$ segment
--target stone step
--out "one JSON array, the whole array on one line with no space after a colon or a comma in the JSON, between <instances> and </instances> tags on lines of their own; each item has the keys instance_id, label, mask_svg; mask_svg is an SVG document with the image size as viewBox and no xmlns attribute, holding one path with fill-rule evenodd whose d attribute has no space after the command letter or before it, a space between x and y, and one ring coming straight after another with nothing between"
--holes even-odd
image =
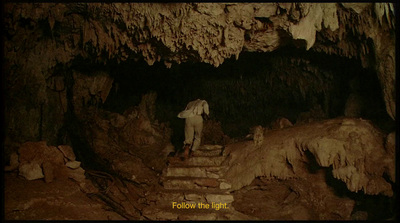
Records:
<instances>
[{"instance_id":1,"label":"stone step","mask_svg":"<svg viewBox=\"0 0 400 223\"><path fill-rule=\"evenodd\" d=\"M183 177L166 177L162 179L164 188L167 189L202 189L215 188L219 188L220 186L220 182L218 179L214 178L203 178Z\"/></svg>"},{"instance_id":2,"label":"stone step","mask_svg":"<svg viewBox=\"0 0 400 223\"><path fill-rule=\"evenodd\" d=\"M165 176L170 177L191 177L212 178L219 178L223 176L223 172L226 171L226 167L216 166L204 166L180 167L176 167L170 166L166 169L164 177Z\"/></svg>"},{"instance_id":3,"label":"stone step","mask_svg":"<svg viewBox=\"0 0 400 223\"><path fill-rule=\"evenodd\" d=\"M215 156L223 156L224 154L224 146L218 145L201 145L197 150L192 153L192 156L195 157L208 156L206 157Z\"/></svg>"},{"instance_id":4,"label":"stone step","mask_svg":"<svg viewBox=\"0 0 400 223\"><path fill-rule=\"evenodd\" d=\"M168 158L169 166L220 166L225 159L225 157L221 156L199 156L197 157L192 157L187 160L184 161L182 160L178 157L170 157Z\"/></svg>"},{"instance_id":5,"label":"stone step","mask_svg":"<svg viewBox=\"0 0 400 223\"><path fill-rule=\"evenodd\" d=\"M219 178L221 179L211 178L204 178L184 177L161 177L161 180L165 189L190 189L194 190L201 189L217 189L226 190L231 188L231 185L225 182L225 179Z\"/></svg>"},{"instance_id":6,"label":"stone step","mask_svg":"<svg viewBox=\"0 0 400 223\"><path fill-rule=\"evenodd\" d=\"M224 146L220 145L211 145L205 144L207 145L202 145L198 148L201 150L210 150L208 151L213 150L220 150L224 148Z\"/></svg>"},{"instance_id":7,"label":"stone step","mask_svg":"<svg viewBox=\"0 0 400 223\"><path fill-rule=\"evenodd\" d=\"M199 149L195 151L190 155L193 157L210 157L219 156L223 156L223 149L207 150Z\"/></svg>"}]
</instances>

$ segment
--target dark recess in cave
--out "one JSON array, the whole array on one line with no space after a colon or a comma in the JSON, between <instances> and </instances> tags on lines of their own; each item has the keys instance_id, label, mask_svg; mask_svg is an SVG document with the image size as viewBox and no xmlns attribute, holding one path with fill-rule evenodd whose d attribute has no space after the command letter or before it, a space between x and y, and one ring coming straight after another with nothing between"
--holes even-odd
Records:
<instances>
[{"instance_id":1,"label":"dark recess in cave","mask_svg":"<svg viewBox=\"0 0 400 223\"><path fill-rule=\"evenodd\" d=\"M109 172L112 171L105 162L98 157L91 148L88 141L85 139L83 131L84 131L83 125L74 112L74 106L72 102L73 93L72 89L74 82L71 72L67 74L65 74L65 78L68 102L68 108L65 117L64 125L60 130L58 135L57 140L59 144L66 144L67 141L71 143L78 160L82 161L82 166L87 169L104 171Z\"/></svg>"},{"instance_id":2,"label":"dark recess in cave","mask_svg":"<svg viewBox=\"0 0 400 223\"><path fill-rule=\"evenodd\" d=\"M353 213L359 211L363 211L368 213L368 220L393 219L396 214L395 206L396 206L395 199L382 195L370 195L366 194L362 191L356 192L352 192L347 189L346 183L333 177L332 172L332 167L328 167L330 168L325 168L326 178L327 185L331 187L334 191L337 196L342 197L348 197L356 201L353 211ZM396 186L392 183L393 188Z\"/></svg>"},{"instance_id":3,"label":"dark recess in cave","mask_svg":"<svg viewBox=\"0 0 400 223\"><path fill-rule=\"evenodd\" d=\"M320 166L317 162L314 156L310 151L306 150L304 153L307 159L307 168L310 173L314 174L318 172L318 170L322 169L323 167Z\"/></svg>"},{"instance_id":4,"label":"dark recess in cave","mask_svg":"<svg viewBox=\"0 0 400 223\"><path fill-rule=\"evenodd\" d=\"M211 113L211 119L221 122L223 130L229 137L240 137L247 134L252 126L259 125L268 126L270 122L279 117L286 117L294 124L300 112L307 112L316 105L320 105L327 114L327 118L342 116L347 97L354 91L362 97L366 105L362 110L361 117L372 121L385 131L392 131L394 127L390 118L386 113L379 82L374 72L363 68L356 60L307 51L290 47L286 47L271 53L242 53L237 61L233 58L224 62L220 67L216 68L208 64L187 62L179 65L175 64L169 69L162 63L158 62L150 66L142 60L135 62L131 60L118 64L110 61L107 65L92 65L97 69L108 70L114 79L114 84L107 99L102 107L108 111L122 113L130 107L138 105L142 95L152 92L157 92L156 117L160 122L167 122L173 130L172 142L176 147L180 147L183 140L183 130L184 122L176 117L177 113L184 109L188 101L201 98L209 102ZM87 61L76 59L74 69L87 72L91 69ZM308 71L305 66L315 67L318 74ZM296 64L298 60L309 61L307 65L300 63ZM304 89L304 95L300 92L300 88ZM354 87L350 87L350 82L354 83ZM297 80L301 79L302 84Z\"/></svg>"},{"instance_id":5,"label":"dark recess in cave","mask_svg":"<svg viewBox=\"0 0 400 223\"><path fill-rule=\"evenodd\" d=\"M313 155L310 151L306 150L304 153L307 159L307 167L309 172L313 174L317 174L320 170L324 171L326 177L326 181L327 185L331 187L337 197L348 197L352 199L356 202L352 213L359 211L368 212L368 220L392 219L395 215L395 199L393 199L383 195L370 195L366 194L362 191L356 192L349 191L347 187L345 182L335 178L332 173L333 168L332 166L328 168L320 166ZM392 187L395 188L395 184L392 183ZM389 179L387 182L391 182Z\"/></svg>"}]
</instances>

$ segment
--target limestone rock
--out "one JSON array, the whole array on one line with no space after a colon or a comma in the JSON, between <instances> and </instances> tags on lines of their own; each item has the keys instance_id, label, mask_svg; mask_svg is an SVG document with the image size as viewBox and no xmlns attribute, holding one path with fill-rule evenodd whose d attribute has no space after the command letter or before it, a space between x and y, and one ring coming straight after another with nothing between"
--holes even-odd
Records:
<instances>
[{"instance_id":1,"label":"limestone rock","mask_svg":"<svg viewBox=\"0 0 400 223\"><path fill-rule=\"evenodd\" d=\"M255 126L253 129L253 141L255 145L255 146L259 146L263 143L264 139L264 130L262 126Z\"/></svg>"},{"instance_id":2,"label":"limestone rock","mask_svg":"<svg viewBox=\"0 0 400 223\"><path fill-rule=\"evenodd\" d=\"M231 189L231 185L225 182L221 182L220 185L220 189L224 190L227 189Z\"/></svg>"},{"instance_id":3,"label":"limestone rock","mask_svg":"<svg viewBox=\"0 0 400 223\"><path fill-rule=\"evenodd\" d=\"M44 178L45 182L49 183L53 181L57 178L72 178L78 181L85 179L84 170L80 166L80 162L75 160L75 155L71 147L66 145L61 145L57 147L51 146L47 146L46 141L40 142L27 142L21 145L19 149L19 161L20 159L19 169L20 175L24 176L27 180ZM64 159L68 161L65 165L64 163Z\"/></svg>"},{"instance_id":4,"label":"limestone rock","mask_svg":"<svg viewBox=\"0 0 400 223\"><path fill-rule=\"evenodd\" d=\"M219 186L219 182L214 179L210 178L206 178L204 179L194 180L194 183L197 185L206 187L210 187L214 188Z\"/></svg>"},{"instance_id":5,"label":"limestone rock","mask_svg":"<svg viewBox=\"0 0 400 223\"><path fill-rule=\"evenodd\" d=\"M44 140L40 142L27 142L21 145L19 149L19 158L20 162L19 167L20 175L24 176L27 180L35 179L39 179L44 177L46 182L52 182L56 175L60 173L60 168L64 167L64 156L62 152L56 147L52 146L48 146Z\"/></svg>"},{"instance_id":6,"label":"limestone rock","mask_svg":"<svg viewBox=\"0 0 400 223\"><path fill-rule=\"evenodd\" d=\"M70 161L65 164L65 165L70 168L72 169L76 169L80 167L81 162L77 161Z\"/></svg>"},{"instance_id":7,"label":"limestone rock","mask_svg":"<svg viewBox=\"0 0 400 223\"><path fill-rule=\"evenodd\" d=\"M221 168L219 167L168 167L165 176L186 177L190 177L219 178L221 173Z\"/></svg>"},{"instance_id":8,"label":"limestone rock","mask_svg":"<svg viewBox=\"0 0 400 223\"><path fill-rule=\"evenodd\" d=\"M395 182L396 180L396 146L396 132L392 132L387 135L385 143L385 149L388 154L387 158L383 161L388 164L386 167L385 172L389 177L392 182Z\"/></svg>"},{"instance_id":9,"label":"limestone rock","mask_svg":"<svg viewBox=\"0 0 400 223\"><path fill-rule=\"evenodd\" d=\"M116 171L123 177L129 180L139 183L151 183L154 179L156 174L150 169L146 167L143 163L139 158L126 156L127 157L118 157L114 158L112 165L112 168Z\"/></svg>"},{"instance_id":10,"label":"limestone rock","mask_svg":"<svg viewBox=\"0 0 400 223\"><path fill-rule=\"evenodd\" d=\"M202 195L198 194L185 194L184 196L185 200L192 201L194 201L198 203L200 202L204 202L202 203L206 202L206 200Z\"/></svg>"},{"instance_id":11,"label":"limestone rock","mask_svg":"<svg viewBox=\"0 0 400 223\"><path fill-rule=\"evenodd\" d=\"M75 111L79 114L82 110L84 105L89 104L93 104L98 105L104 103L111 89L113 81L113 78L108 75L107 73L103 72L95 72L91 75L87 75L77 72L73 72L73 77L75 82L73 86L74 90L74 95L73 99L76 106L74 107Z\"/></svg>"},{"instance_id":12,"label":"limestone rock","mask_svg":"<svg viewBox=\"0 0 400 223\"><path fill-rule=\"evenodd\" d=\"M91 148L101 159L106 161L111 164L111 168L125 178L130 180L134 180L141 183L156 180L156 171L161 171L164 167L166 163L168 155L173 148L170 142L171 131L166 125L160 124L155 120L152 121L149 119L155 115L150 113L154 111L151 100L154 100L154 96L149 96L143 95L141 106L135 106L128 109L124 112L123 117L118 119L125 119L124 124L113 123L119 114L114 113L99 109L89 109L81 118L86 124L84 128L85 133L84 137L94 142Z\"/></svg>"},{"instance_id":13,"label":"limestone rock","mask_svg":"<svg viewBox=\"0 0 400 223\"><path fill-rule=\"evenodd\" d=\"M232 204L234 208L242 213L256 217L261 220L351 220L351 214L355 205L355 201L345 196L339 197L332 188L326 184L327 177L324 168L314 173L308 173L306 179L296 178L284 180L274 179L266 177L261 177L253 180L250 185L232 193L235 200Z\"/></svg>"},{"instance_id":14,"label":"limestone rock","mask_svg":"<svg viewBox=\"0 0 400 223\"><path fill-rule=\"evenodd\" d=\"M293 126L293 124L286 118L282 117L277 119L271 123L271 129L281 129Z\"/></svg>"},{"instance_id":15,"label":"limestone rock","mask_svg":"<svg viewBox=\"0 0 400 223\"><path fill-rule=\"evenodd\" d=\"M21 146L18 151L19 155L20 164L22 164L28 162L32 162L36 163L40 166L45 161L50 161L56 164L60 165L64 165L64 157L62 153L55 147L51 146L47 146L46 142L44 141L40 141L42 142L27 142L21 145Z\"/></svg>"},{"instance_id":16,"label":"limestone rock","mask_svg":"<svg viewBox=\"0 0 400 223\"><path fill-rule=\"evenodd\" d=\"M238 147L231 145L226 148L232 158L229 161L230 168L224 177L234 190L248 184L257 176L276 177L280 179L289 179L295 177L301 177L307 172L302 165L302 160L306 159L305 152L309 150L320 167L333 167L332 175L336 178L344 181L350 191L357 191L362 190L367 194L382 194L391 197L393 193L390 183L385 180L383 175L385 171L394 169L392 155L387 153L384 148L384 138L382 133L367 121L358 119L339 118L286 129L266 135L266 143L263 147L258 148L246 142L238 143ZM253 162L247 162L242 159L251 160ZM389 162L381 162L386 159Z\"/></svg>"},{"instance_id":17,"label":"limestone rock","mask_svg":"<svg viewBox=\"0 0 400 223\"><path fill-rule=\"evenodd\" d=\"M85 177L84 173L85 175L85 170L83 168L79 167L76 169L68 169L67 172L69 178L73 179L78 182L85 182L86 177Z\"/></svg>"},{"instance_id":18,"label":"limestone rock","mask_svg":"<svg viewBox=\"0 0 400 223\"><path fill-rule=\"evenodd\" d=\"M205 196L208 203L232 203L234 200L233 195L227 194L228 195L216 194L209 194Z\"/></svg>"},{"instance_id":19,"label":"limestone rock","mask_svg":"<svg viewBox=\"0 0 400 223\"><path fill-rule=\"evenodd\" d=\"M209 150L198 148L200 149L198 149L192 153L192 156L197 157L212 157L219 156L223 153L223 149L217 149Z\"/></svg>"},{"instance_id":20,"label":"limestone rock","mask_svg":"<svg viewBox=\"0 0 400 223\"><path fill-rule=\"evenodd\" d=\"M71 161L75 161L76 159L76 157L73 151L72 147L71 147L67 145L59 145L57 148L61 151L66 158Z\"/></svg>"},{"instance_id":21,"label":"limestone rock","mask_svg":"<svg viewBox=\"0 0 400 223\"><path fill-rule=\"evenodd\" d=\"M169 157L169 165L172 166L182 166L183 164L189 166L220 166L225 159L225 157L221 156L215 156L209 157L200 156L196 157L191 157L189 160L183 161L180 160L179 157Z\"/></svg>"},{"instance_id":22,"label":"limestone rock","mask_svg":"<svg viewBox=\"0 0 400 223\"><path fill-rule=\"evenodd\" d=\"M44 178L43 172L41 167L40 167L38 163L34 163L24 163L19 166L19 175L23 176L25 179L30 180L34 180Z\"/></svg>"}]
</instances>

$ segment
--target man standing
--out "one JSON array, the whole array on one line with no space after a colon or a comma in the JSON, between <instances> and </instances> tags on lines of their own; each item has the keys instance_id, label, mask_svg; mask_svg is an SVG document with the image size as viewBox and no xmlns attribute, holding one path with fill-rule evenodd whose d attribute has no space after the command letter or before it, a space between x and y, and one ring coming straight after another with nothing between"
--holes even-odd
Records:
<instances>
[{"instance_id":1,"label":"man standing","mask_svg":"<svg viewBox=\"0 0 400 223\"><path fill-rule=\"evenodd\" d=\"M203 119L207 120L209 113L209 108L208 103L204 100L197 99L188 103L184 111L180 112L177 117L180 118L185 118L185 132L184 151L184 155L186 160L189 156L190 148L193 153L200 145L203 127Z\"/></svg>"}]
</instances>

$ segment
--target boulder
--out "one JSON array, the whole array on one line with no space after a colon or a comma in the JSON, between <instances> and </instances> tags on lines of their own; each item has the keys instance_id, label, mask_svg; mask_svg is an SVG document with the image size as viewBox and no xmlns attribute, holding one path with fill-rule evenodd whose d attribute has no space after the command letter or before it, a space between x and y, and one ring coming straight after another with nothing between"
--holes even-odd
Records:
<instances>
[{"instance_id":1,"label":"boulder","mask_svg":"<svg viewBox=\"0 0 400 223\"><path fill-rule=\"evenodd\" d=\"M55 178L72 178L81 183L85 179L84 170L80 166L80 162L75 160L76 158L72 148L67 145L59 145L58 147L52 146L48 146L44 140L40 142L27 142L21 145L19 149L19 169L20 175L24 176L28 180L44 178L45 182L48 183L52 182Z\"/></svg>"},{"instance_id":2,"label":"boulder","mask_svg":"<svg viewBox=\"0 0 400 223\"><path fill-rule=\"evenodd\" d=\"M70 161L65 164L65 165L70 168L72 169L76 169L80 167L81 162L77 161Z\"/></svg>"},{"instance_id":3,"label":"boulder","mask_svg":"<svg viewBox=\"0 0 400 223\"><path fill-rule=\"evenodd\" d=\"M34 163L24 163L19 166L19 175L23 176L25 179L30 180L34 180L44 178L44 175L42 169L39 165L40 164L36 163L32 162Z\"/></svg>"},{"instance_id":4,"label":"boulder","mask_svg":"<svg viewBox=\"0 0 400 223\"><path fill-rule=\"evenodd\" d=\"M64 155L56 148L58 147L51 146L47 146L47 145L45 141L42 141L38 142L27 142L21 145L21 146L18 151L20 164L29 163L37 163L40 167L44 161L49 161L54 163L58 165L64 165Z\"/></svg>"},{"instance_id":5,"label":"boulder","mask_svg":"<svg viewBox=\"0 0 400 223\"><path fill-rule=\"evenodd\" d=\"M71 161L75 161L76 159L76 157L73 151L72 147L71 147L67 145L59 145L57 148L61 151L66 158Z\"/></svg>"},{"instance_id":6,"label":"boulder","mask_svg":"<svg viewBox=\"0 0 400 223\"><path fill-rule=\"evenodd\" d=\"M85 177L84 173L85 175L85 170L82 168L80 167L76 169L68 169L67 171L68 177L76 181L81 183L85 182L86 177Z\"/></svg>"}]
</instances>

